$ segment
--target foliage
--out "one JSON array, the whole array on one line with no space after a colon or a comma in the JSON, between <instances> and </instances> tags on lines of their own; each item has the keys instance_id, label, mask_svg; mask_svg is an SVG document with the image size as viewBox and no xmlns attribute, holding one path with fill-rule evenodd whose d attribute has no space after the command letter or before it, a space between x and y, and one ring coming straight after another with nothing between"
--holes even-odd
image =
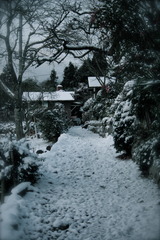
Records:
<instances>
[{"instance_id":1,"label":"foliage","mask_svg":"<svg viewBox=\"0 0 160 240\"><path fill-rule=\"evenodd\" d=\"M38 159L36 155L30 152L28 144L23 138L21 141L13 141L10 146L7 144L3 145L3 150L2 148L0 152L1 154L1 159L2 159L0 167L0 178L1 182L3 179L4 183L4 187L6 192L7 192L14 186L22 182L27 181L31 182L33 184L37 182L39 175L38 171L40 163L39 164Z\"/></svg>"},{"instance_id":2,"label":"foliage","mask_svg":"<svg viewBox=\"0 0 160 240\"><path fill-rule=\"evenodd\" d=\"M122 92L117 98L115 102L116 106L116 109L114 115L114 122L113 127L114 129L113 134L115 147L119 152L121 151L125 151L129 156L131 153L132 145L134 140L136 127L136 117L135 106L132 101L133 93L132 89L135 82L131 81L127 83L126 83Z\"/></svg>"},{"instance_id":3,"label":"foliage","mask_svg":"<svg viewBox=\"0 0 160 240\"><path fill-rule=\"evenodd\" d=\"M82 114L82 118L83 122L93 120L101 120L104 118L109 116L110 114L110 108L111 104L113 101L110 97L110 95L103 89L99 91L94 100L94 98L90 98L85 102L83 107L81 108Z\"/></svg>"},{"instance_id":4,"label":"foliage","mask_svg":"<svg viewBox=\"0 0 160 240\"><path fill-rule=\"evenodd\" d=\"M77 77L77 67L75 66L70 62L69 61L69 66L64 69L64 74L63 81L61 83L64 89L67 90L71 90L78 86Z\"/></svg>"},{"instance_id":5,"label":"foliage","mask_svg":"<svg viewBox=\"0 0 160 240\"><path fill-rule=\"evenodd\" d=\"M54 68L51 72L50 77L50 81L51 81L53 85L53 89L56 89L58 77L57 78L57 74Z\"/></svg>"},{"instance_id":6,"label":"foliage","mask_svg":"<svg viewBox=\"0 0 160 240\"><path fill-rule=\"evenodd\" d=\"M10 98L1 88L0 90L0 95L2 100L3 98L3 101L0 101L1 116L1 120L6 121L11 120L14 113L13 112L14 107L14 103L12 99L10 99ZM0 80L2 80L6 85L12 89L13 89L14 85L14 82L11 76L11 74L8 68L8 66L6 66L3 68L3 72L0 75Z\"/></svg>"},{"instance_id":7,"label":"foliage","mask_svg":"<svg viewBox=\"0 0 160 240\"><path fill-rule=\"evenodd\" d=\"M133 144L142 141L147 143L148 139L152 138L152 137L157 135L160 131L160 117L159 113L160 91L160 82L156 81L144 82L140 84L138 83L139 81L135 82L131 82L126 83L122 92L117 98L114 105L116 105L116 110L114 116L114 132L113 132L115 144L117 151L124 151L128 154L131 154ZM145 153L150 155L150 152Z\"/></svg>"},{"instance_id":8,"label":"foliage","mask_svg":"<svg viewBox=\"0 0 160 240\"><path fill-rule=\"evenodd\" d=\"M87 60L84 60L82 66L81 64L77 71L77 76L79 84L80 83L84 83L88 84L88 76L92 76L93 75L93 71L92 73L90 66L91 66L91 59L88 58Z\"/></svg>"},{"instance_id":9,"label":"foliage","mask_svg":"<svg viewBox=\"0 0 160 240\"><path fill-rule=\"evenodd\" d=\"M160 48L159 42L160 38L160 21L159 16L160 10L158 1L154 0L138 1L140 0L128 0L130 1L122 0L100 0L101 4L94 12L94 16L93 27L98 28L101 32L101 36L103 39L105 46L108 50L108 52L113 58L117 64L117 66L115 70L120 77L126 78L130 79L134 77L148 77L159 78L159 60L160 56L159 52ZM121 62L122 57L125 59ZM108 41L107 42L105 36Z\"/></svg>"},{"instance_id":10,"label":"foliage","mask_svg":"<svg viewBox=\"0 0 160 240\"><path fill-rule=\"evenodd\" d=\"M138 120L143 124L141 124L142 134L147 136L155 132L155 133L160 131L160 115L159 111L160 105L160 81L158 80L152 80L150 81L144 81L139 84L137 83L134 93L134 97L133 99L134 103L137 103L137 116Z\"/></svg>"},{"instance_id":11,"label":"foliage","mask_svg":"<svg viewBox=\"0 0 160 240\"><path fill-rule=\"evenodd\" d=\"M38 86L37 81L34 80L30 78L27 79L22 82L22 91L25 92L33 92L40 91L40 87Z\"/></svg>"},{"instance_id":12,"label":"foliage","mask_svg":"<svg viewBox=\"0 0 160 240\"><path fill-rule=\"evenodd\" d=\"M46 109L37 115L37 117L39 120L39 127L45 139L46 139L53 142L57 140L60 135L61 134L67 130L68 126L68 122L64 107L64 105L60 103L56 103L53 109Z\"/></svg>"},{"instance_id":13,"label":"foliage","mask_svg":"<svg viewBox=\"0 0 160 240\"><path fill-rule=\"evenodd\" d=\"M78 82L82 82L87 83L88 77L91 76L106 76L107 72L107 62L105 54L100 52L93 52L93 54L92 58L89 58L83 61L83 64L79 67L77 72Z\"/></svg>"},{"instance_id":14,"label":"foliage","mask_svg":"<svg viewBox=\"0 0 160 240\"><path fill-rule=\"evenodd\" d=\"M138 137L138 141L133 145L132 154L132 159L138 164L141 171L144 176L148 176L149 174L153 176L155 178L156 182L160 184L160 137L159 133L158 136L156 133L156 136L152 135L145 139L139 139Z\"/></svg>"},{"instance_id":15,"label":"foliage","mask_svg":"<svg viewBox=\"0 0 160 240\"><path fill-rule=\"evenodd\" d=\"M41 91L47 91L51 92L49 91L54 91L56 90L57 82L58 79L57 74L54 68L51 72L50 77L51 78L47 80L42 82L40 85L41 89Z\"/></svg>"}]
</instances>

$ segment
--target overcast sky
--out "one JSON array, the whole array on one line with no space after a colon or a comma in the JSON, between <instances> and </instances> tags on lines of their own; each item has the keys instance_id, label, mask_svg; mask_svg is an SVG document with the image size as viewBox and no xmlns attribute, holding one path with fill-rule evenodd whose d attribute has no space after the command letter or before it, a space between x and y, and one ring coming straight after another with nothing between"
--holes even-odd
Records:
<instances>
[{"instance_id":1,"label":"overcast sky","mask_svg":"<svg viewBox=\"0 0 160 240\"><path fill-rule=\"evenodd\" d=\"M50 64L46 63L42 64L41 66L36 68L34 67L30 68L26 71L24 75L24 79L31 77L31 78L36 79L41 82L42 81L47 80L50 76L52 70L53 70L54 68L57 73L58 79L60 83L63 79L63 75L64 69L68 65L70 61L75 65L78 66L82 64L81 60L75 59L71 56L69 57L67 57L62 63L58 64L54 62Z\"/></svg>"}]
</instances>

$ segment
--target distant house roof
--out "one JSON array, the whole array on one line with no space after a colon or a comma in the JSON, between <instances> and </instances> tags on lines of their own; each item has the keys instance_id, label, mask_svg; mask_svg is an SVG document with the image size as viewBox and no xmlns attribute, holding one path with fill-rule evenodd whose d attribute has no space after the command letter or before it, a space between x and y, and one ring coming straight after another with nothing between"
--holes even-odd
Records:
<instances>
[{"instance_id":1,"label":"distant house roof","mask_svg":"<svg viewBox=\"0 0 160 240\"><path fill-rule=\"evenodd\" d=\"M74 101L74 97L73 96L74 92L67 92L63 91L59 90L61 91L51 92L24 92L23 95L23 100L28 101L28 102L31 101L56 101L54 102L59 101Z\"/></svg>"},{"instance_id":2,"label":"distant house roof","mask_svg":"<svg viewBox=\"0 0 160 240\"><path fill-rule=\"evenodd\" d=\"M92 76L94 77L88 77L88 83L89 87L95 88L98 87L102 87L100 86L105 85L109 83L111 82L109 81L115 81L115 79L111 78L113 79L109 79L105 77L97 77L99 78Z\"/></svg>"}]
</instances>

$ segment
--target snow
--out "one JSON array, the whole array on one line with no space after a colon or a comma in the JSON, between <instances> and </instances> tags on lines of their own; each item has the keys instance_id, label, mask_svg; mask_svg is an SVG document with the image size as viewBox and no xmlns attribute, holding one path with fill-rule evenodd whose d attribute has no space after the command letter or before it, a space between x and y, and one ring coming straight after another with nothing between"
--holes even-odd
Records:
<instances>
[{"instance_id":1,"label":"snow","mask_svg":"<svg viewBox=\"0 0 160 240\"><path fill-rule=\"evenodd\" d=\"M101 87L102 85L106 85L112 82L114 83L115 82L115 78L113 78L113 77L109 79L110 78L102 77L97 77L99 78L95 77L88 77L88 83L89 87L95 88L96 87Z\"/></svg>"},{"instance_id":2,"label":"snow","mask_svg":"<svg viewBox=\"0 0 160 240\"><path fill-rule=\"evenodd\" d=\"M23 99L27 101L37 101L41 100L46 101L74 101L73 92L67 92L60 90L61 91L51 92L24 92L23 95Z\"/></svg>"},{"instance_id":3,"label":"snow","mask_svg":"<svg viewBox=\"0 0 160 240\"><path fill-rule=\"evenodd\" d=\"M17 194L24 188L31 187L28 183L24 183L12 190L12 194L6 198L1 210L2 212L2 240L26 240L30 239L35 240L46 240L50 239L67 240L149 240L160 240L160 214L160 193L156 184L150 179L142 178L137 165L131 160L120 160L117 155L113 146L113 140L111 136L102 139L100 136L80 127L73 127L66 133L61 135L57 143L53 145L51 150L42 154L43 161L40 170L41 174L41 178L37 184L23 197ZM40 138L32 142L34 149Z\"/></svg>"},{"instance_id":4,"label":"snow","mask_svg":"<svg viewBox=\"0 0 160 240\"><path fill-rule=\"evenodd\" d=\"M29 182L23 182L21 183L14 188L13 188L11 192L13 193L11 194L18 194L25 190L26 189L30 189L31 187L31 183Z\"/></svg>"},{"instance_id":5,"label":"snow","mask_svg":"<svg viewBox=\"0 0 160 240\"><path fill-rule=\"evenodd\" d=\"M103 83L105 84L109 82L109 80L104 78L105 77L99 77L100 81L95 77L88 77L88 83L89 87L101 87Z\"/></svg>"},{"instance_id":6,"label":"snow","mask_svg":"<svg viewBox=\"0 0 160 240\"><path fill-rule=\"evenodd\" d=\"M96 77L88 77L88 83L89 87L100 87L103 85L101 84L100 83ZM102 82L103 84L105 81L104 77L100 77L100 79Z\"/></svg>"}]
</instances>

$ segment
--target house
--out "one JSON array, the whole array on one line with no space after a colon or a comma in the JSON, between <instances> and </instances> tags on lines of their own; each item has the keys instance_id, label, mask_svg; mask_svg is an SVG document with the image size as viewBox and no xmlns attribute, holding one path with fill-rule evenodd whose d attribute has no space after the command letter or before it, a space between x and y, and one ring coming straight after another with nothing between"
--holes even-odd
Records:
<instances>
[{"instance_id":1,"label":"house","mask_svg":"<svg viewBox=\"0 0 160 240\"><path fill-rule=\"evenodd\" d=\"M103 76L99 77L93 76L92 77L88 77L88 85L92 92L93 92L94 98L95 98L97 92L103 87L107 88L105 89L108 90L108 88L111 82L113 82L111 83L115 82L115 79L113 78L110 79L106 77L101 77Z\"/></svg>"},{"instance_id":2,"label":"house","mask_svg":"<svg viewBox=\"0 0 160 240\"><path fill-rule=\"evenodd\" d=\"M24 102L26 102L29 104L27 105L37 103L41 106L43 106L47 108L51 108L55 105L54 104L59 102L60 103L64 104L65 109L68 116L69 117L71 117L71 106L74 101L74 92L69 92L61 90L53 92L24 92L22 97Z\"/></svg>"}]
</instances>

